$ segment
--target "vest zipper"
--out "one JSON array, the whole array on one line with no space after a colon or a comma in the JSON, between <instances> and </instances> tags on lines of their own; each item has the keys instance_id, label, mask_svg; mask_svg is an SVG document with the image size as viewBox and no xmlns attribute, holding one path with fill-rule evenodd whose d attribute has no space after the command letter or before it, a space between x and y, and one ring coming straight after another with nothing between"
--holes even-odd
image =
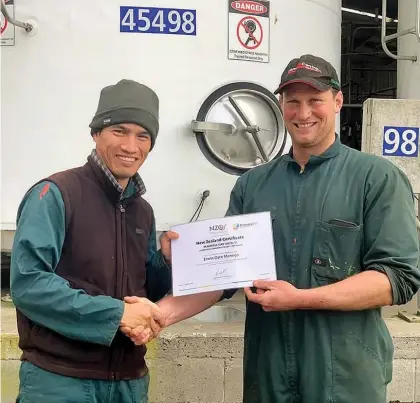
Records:
<instances>
[{"instance_id":1,"label":"vest zipper","mask_svg":"<svg viewBox=\"0 0 420 403\"><path fill-rule=\"evenodd\" d=\"M121 261L121 265L118 265L121 271L121 281L119 289L117 292L122 298L124 297L123 292L124 287L123 280L124 282L125 260L125 245L124 241L125 237L123 232L125 231L124 220L125 209L121 201L117 206L120 212L120 225L117 231L119 231L120 245L121 250L119 252L120 257ZM111 354L111 364L113 361L114 365L112 363L110 368L118 368L119 364L121 360L121 354L117 351L114 350ZM116 371L111 370L110 378L112 381L116 380ZM117 281L118 284L118 278Z\"/></svg>"},{"instance_id":2,"label":"vest zipper","mask_svg":"<svg viewBox=\"0 0 420 403\"><path fill-rule=\"evenodd\" d=\"M125 223L125 216L124 216L126 211L125 208L121 202L120 201L119 207L121 215L121 224L120 228L121 240L121 260L122 258L121 267L121 279L120 288L119 292L122 299L125 296L123 290L124 292L124 286L126 267L126 235L125 230L126 232Z\"/></svg>"}]
</instances>

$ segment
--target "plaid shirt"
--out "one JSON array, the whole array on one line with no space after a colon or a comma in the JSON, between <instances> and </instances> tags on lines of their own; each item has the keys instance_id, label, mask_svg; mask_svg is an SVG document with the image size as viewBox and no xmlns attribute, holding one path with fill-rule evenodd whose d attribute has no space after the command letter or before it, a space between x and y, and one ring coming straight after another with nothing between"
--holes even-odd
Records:
<instances>
[{"instance_id":1,"label":"plaid shirt","mask_svg":"<svg viewBox=\"0 0 420 403\"><path fill-rule=\"evenodd\" d=\"M121 195L121 199L123 197L124 190L106 165L97 153L94 148L91 153L91 156L93 160L102 170L111 182ZM146 188L144 183L139 174L137 173L129 180L133 183L136 194L138 191L142 196L146 192Z\"/></svg>"}]
</instances>

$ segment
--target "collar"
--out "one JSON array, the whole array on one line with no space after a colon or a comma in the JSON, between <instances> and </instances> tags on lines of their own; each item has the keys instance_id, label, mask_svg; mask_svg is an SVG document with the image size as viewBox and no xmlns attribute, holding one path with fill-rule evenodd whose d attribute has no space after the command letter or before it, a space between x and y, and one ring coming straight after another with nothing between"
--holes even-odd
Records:
<instances>
[{"instance_id":1,"label":"collar","mask_svg":"<svg viewBox=\"0 0 420 403\"><path fill-rule=\"evenodd\" d=\"M98 154L94 148L90 155L91 158L102 171L120 195L121 199L125 195L123 194L132 189L134 190L128 194L127 197L133 194L138 194L142 195L146 192L146 188L144 183L139 174L137 173L132 177L131 177L127 186L124 193L124 190L118 182L112 173L104 162Z\"/></svg>"},{"instance_id":2,"label":"collar","mask_svg":"<svg viewBox=\"0 0 420 403\"><path fill-rule=\"evenodd\" d=\"M318 165L327 160L336 157L340 152L342 145L339 137L337 133L335 135L335 140L333 144L323 153L319 155L311 155L306 165ZM297 163L293 156L293 147L291 147L289 153L284 156L287 163L288 162L292 162Z\"/></svg>"}]
</instances>

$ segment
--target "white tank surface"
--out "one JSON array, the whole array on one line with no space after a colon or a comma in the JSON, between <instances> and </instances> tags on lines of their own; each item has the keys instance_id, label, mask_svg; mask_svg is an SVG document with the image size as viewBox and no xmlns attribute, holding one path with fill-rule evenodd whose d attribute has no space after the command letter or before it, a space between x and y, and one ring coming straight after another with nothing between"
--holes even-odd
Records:
<instances>
[{"instance_id":1,"label":"white tank surface","mask_svg":"<svg viewBox=\"0 0 420 403\"><path fill-rule=\"evenodd\" d=\"M412 34L404 35L398 39L398 55L409 56L416 56L417 60L413 62L408 60L399 60L397 70L397 98L408 99L420 99L420 24L417 22L420 18L420 0L399 0L398 7L398 31L400 32L414 27L418 24L417 30L419 36Z\"/></svg>"},{"instance_id":2,"label":"white tank surface","mask_svg":"<svg viewBox=\"0 0 420 403\"><path fill-rule=\"evenodd\" d=\"M253 137L229 99L230 95L256 129L269 160L289 149L281 119L275 110L276 100L272 94L277 87L283 70L290 59L305 53L312 53L328 59L340 72L341 0L304 0L259 2L223 0L159 0L138 2L117 0L66 1L48 0L14 0L14 7L9 0L8 5L17 20L31 22L35 28L29 35L20 28L14 28L14 40L2 41L1 159L2 163L1 221L2 229L13 230L19 203L26 190L36 181L55 172L83 164L94 145L88 126L96 109L101 88L125 78L136 80L153 88L160 97L160 130L155 148L140 171L147 188L146 198L154 207L158 231L167 230L172 225L189 221L200 202L200 193L208 189L211 195L205 200L200 219L223 216L227 207L230 192L240 172L264 161ZM208 124L204 133L193 133L192 121L202 119ZM210 127L213 122L219 123L215 129Z\"/></svg>"}]
</instances>

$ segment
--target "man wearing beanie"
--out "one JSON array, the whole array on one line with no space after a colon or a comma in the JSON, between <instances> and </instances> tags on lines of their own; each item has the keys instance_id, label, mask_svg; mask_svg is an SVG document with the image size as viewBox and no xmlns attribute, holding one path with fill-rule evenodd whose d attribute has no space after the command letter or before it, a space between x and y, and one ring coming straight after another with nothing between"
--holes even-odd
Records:
<instances>
[{"instance_id":1,"label":"man wearing beanie","mask_svg":"<svg viewBox=\"0 0 420 403\"><path fill-rule=\"evenodd\" d=\"M250 170L238 179L231 193L228 215L249 214L261 211L271 211L278 281L254 281L254 292L246 287L247 305L244 345L243 403L387 403L386 387L392 379L393 343L381 313L382 306L404 304L411 300L420 287L419 246L416 229L413 191L407 177L388 160L351 149L343 145L335 131L335 119L344 102L337 73L328 61L313 55L303 55L290 61L284 70L277 91L284 120L292 141L290 152L266 164ZM223 293L219 292L173 298L169 296L158 302L166 326L202 311L220 299L232 297L236 290L228 290Z\"/></svg>"},{"instance_id":2,"label":"man wearing beanie","mask_svg":"<svg viewBox=\"0 0 420 403\"><path fill-rule=\"evenodd\" d=\"M83 166L53 174L33 185L25 195L19 207L11 265L11 296L16 307L19 336L19 346L22 351L19 395L17 401L24 403L91 402L147 402L149 377L145 357L146 349L144 345L136 346L130 338L130 330L144 328L146 334L159 332L163 319L160 310L154 303L167 294L171 287L170 258L170 240L177 236L170 232L160 238L161 249L156 251L155 217L152 208L143 198L145 186L137 172L154 146L159 129L159 101L157 95L147 86L128 80L122 80L101 90L97 111L90 124L91 134L96 146Z\"/></svg>"}]
</instances>

